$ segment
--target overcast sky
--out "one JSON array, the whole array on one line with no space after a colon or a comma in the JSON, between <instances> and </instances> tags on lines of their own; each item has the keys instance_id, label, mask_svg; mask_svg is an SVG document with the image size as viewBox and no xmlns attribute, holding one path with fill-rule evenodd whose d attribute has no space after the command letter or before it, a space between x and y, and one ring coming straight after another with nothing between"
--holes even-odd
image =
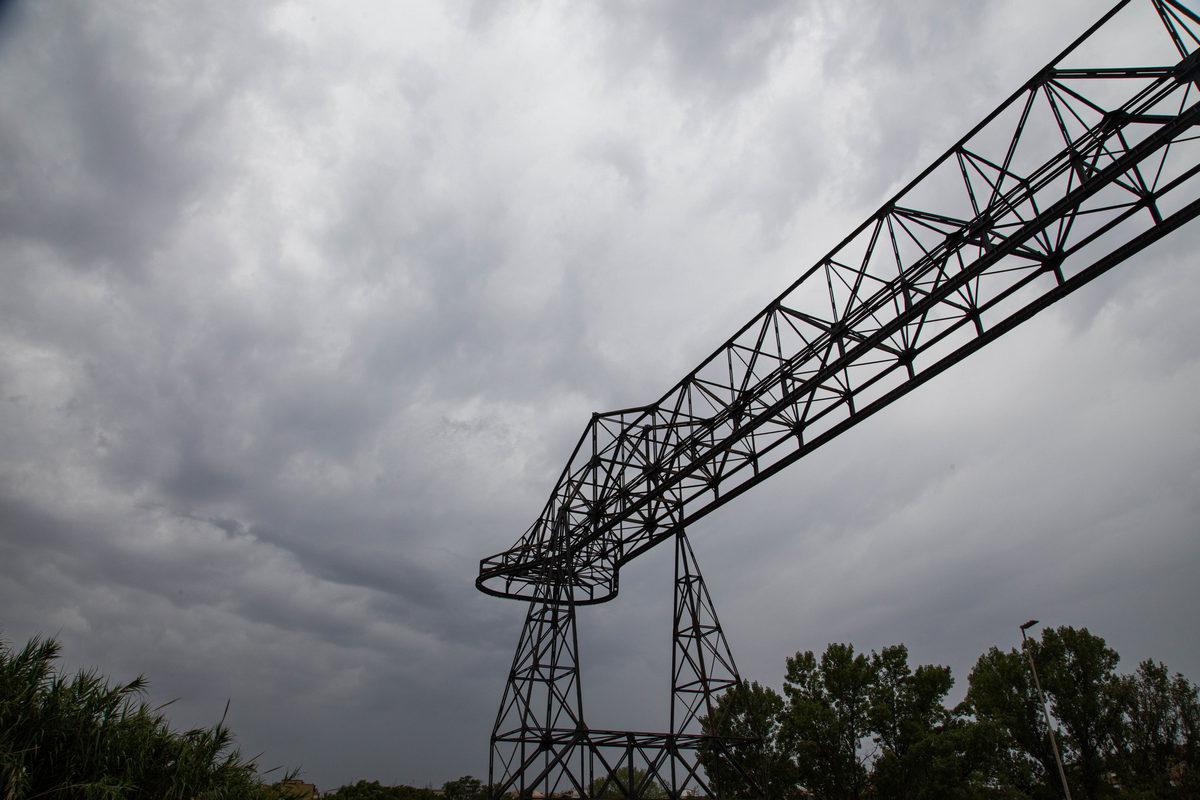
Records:
<instances>
[{"instance_id":1,"label":"overcast sky","mask_svg":"<svg viewBox=\"0 0 1200 800\"><path fill-rule=\"evenodd\" d=\"M505 548L533 521L590 412L646 403L659 395L1093 20L1101 11L1090 0L879 4L836 2L395 3L63 2L9 4L0 20L0 635L12 645L40 632L60 638L68 665L98 665L117 680L145 672L179 727L215 722L227 701L241 745L267 765L298 766L325 790L359 778L420 784L486 772L487 739L524 608L474 591L478 558ZM1013 646L1025 618L1089 627L1120 650L1126 670L1148 655L1200 680L1200 412L1200 226L1194 223L705 520L691 537L744 675L779 686L787 654L844 640L865 651L904 641L917 661L953 665L960 698L969 666L988 645ZM592 725L647 728L666 724L672 555L662 548L626 569L617 601L580 612L586 699ZM1161 31L1136 21L1121 29L1136 48Z\"/></svg>"}]
</instances>

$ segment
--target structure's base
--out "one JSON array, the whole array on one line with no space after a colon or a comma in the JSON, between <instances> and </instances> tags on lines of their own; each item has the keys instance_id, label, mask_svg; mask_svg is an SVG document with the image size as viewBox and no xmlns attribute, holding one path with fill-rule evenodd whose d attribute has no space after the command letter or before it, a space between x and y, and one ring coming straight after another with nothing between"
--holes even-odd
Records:
<instances>
[{"instance_id":1,"label":"structure's base","mask_svg":"<svg viewBox=\"0 0 1200 800\"><path fill-rule=\"evenodd\" d=\"M489 778L492 797L654 798L717 797L701 766L701 754L728 754L732 745L746 742L711 734L717 728L720 697L739 682L734 662L689 543L681 530L676 536L670 733L590 729L584 721L574 609L569 580L539 589L540 599L531 601L491 739Z\"/></svg>"},{"instance_id":2,"label":"structure's base","mask_svg":"<svg viewBox=\"0 0 1200 800\"><path fill-rule=\"evenodd\" d=\"M691 734L674 735L661 733L590 729L545 731L540 737L507 737L496 740L493 745L523 747L532 754L520 776L527 783L522 787L519 780L504 790L498 785L493 787L494 797L546 797L550 796L600 798L667 798L715 796L699 767L698 755L701 748L724 744L719 737Z\"/></svg>"}]
</instances>

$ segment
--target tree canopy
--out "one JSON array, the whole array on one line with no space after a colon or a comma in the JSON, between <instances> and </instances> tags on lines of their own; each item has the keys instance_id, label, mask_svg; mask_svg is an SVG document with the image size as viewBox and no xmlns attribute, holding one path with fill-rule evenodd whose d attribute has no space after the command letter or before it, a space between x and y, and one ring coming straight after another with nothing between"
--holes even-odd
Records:
<instances>
[{"instance_id":1,"label":"tree canopy","mask_svg":"<svg viewBox=\"0 0 1200 800\"><path fill-rule=\"evenodd\" d=\"M1028 642L1028 651L991 649L981 655L969 675L965 701L952 708L945 701L955 682L948 666L910 665L907 647L895 645L867 654L841 643L830 644L819 658L811 650L788 657L782 694L756 683L744 682L723 697L707 730L742 739L724 752L711 745L701 751L702 762L720 796L811 797L817 800L962 799L1047 800L1063 796L1046 722L1027 658L1036 666L1059 743L1072 796L1078 800L1125 798L1177 800L1200 797L1200 708L1195 684L1156 661L1142 661L1131 675L1118 673L1119 656L1103 639L1082 628L1062 627L1045 629L1040 640Z\"/></svg>"},{"instance_id":2,"label":"tree canopy","mask_svg":"<svg viewBox=\"0 0 1200 800\"><path fill-rule=\"evenodd\" d=\"M382 785L377 781L360 780L352 784L345 785L333 791L322 795L323 800L434 800L439 797L438 793L431 789L414 787L405 785Z\"/></svg>"}]
</instances>

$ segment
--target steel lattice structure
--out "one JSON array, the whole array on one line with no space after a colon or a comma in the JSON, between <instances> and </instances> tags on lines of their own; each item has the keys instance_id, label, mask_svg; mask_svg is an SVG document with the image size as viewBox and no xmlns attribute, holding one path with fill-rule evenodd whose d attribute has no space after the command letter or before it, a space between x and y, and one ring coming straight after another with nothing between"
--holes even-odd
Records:
<instances>
[{"instance_id":1,"label":"steel lattice structure","mask_svg":"<svg viewBox=\"0 0 1200 800\"><path fill-rule=\"evenodd\" d=\"M716 700L739 676L684 532L693 523L1200 214L1200 15L1177 0L1145 0L1163 24L1156 62L1131 64L1103 43L1130 3L1125 0L1114 7L662 397L648 405L593 415L538 518L513 547L482 560L476 586L488 594L529 601L529 610L492 737L491 779L496 793L596 795L612 787L627 797L713 793L695 759L698 748L737 749L700 723L713 717ZM574 607L611 600L618 592L620 566L671 537L676 543L672 731L660 734L591 730L584 722Z\"/></svg>"}]
</instances>

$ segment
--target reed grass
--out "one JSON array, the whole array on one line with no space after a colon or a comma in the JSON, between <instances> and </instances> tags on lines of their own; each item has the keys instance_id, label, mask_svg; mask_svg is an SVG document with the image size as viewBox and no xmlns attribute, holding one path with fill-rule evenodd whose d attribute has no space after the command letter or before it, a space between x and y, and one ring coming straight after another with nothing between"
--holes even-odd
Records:
<instances>
[{"instance_id":1,"label":"reed grass","mask_svg":"<svg viewBox=\"0 0 1200 800\"><path fill-rule=\"evenodd\" d=\"M111 683L93 668L66 675L56 667L62 649L54 639L35 637L16 651L0 640L0 800L272 800L280 795L259 777L254 758L245 758L237 748L224 717L212 727L174 732L163 712L165 706L151 707L145 700L147 682L142 675L127 683Z\"/></svg>"}]
</instances>

